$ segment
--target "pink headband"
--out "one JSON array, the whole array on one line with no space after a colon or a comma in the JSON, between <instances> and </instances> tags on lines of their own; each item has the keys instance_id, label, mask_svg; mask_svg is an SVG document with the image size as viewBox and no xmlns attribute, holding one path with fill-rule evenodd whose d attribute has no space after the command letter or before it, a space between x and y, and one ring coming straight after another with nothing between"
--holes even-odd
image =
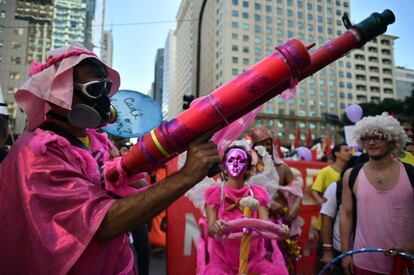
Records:
<instances>
[{"instance_id":1,"label":"pink headband","mask_svg":"<svg viewBox=\"0 0 414 275\"><path fill-rule=\"evenodd\" d=\"M65 58L75 55L79 55L84 54L91 55L96 57L98 56L94 53L90 51L86 50L74 50L55 56L51 58L44 63L43 64L38 61L33 61L29 70L28 73L30 77L34 75L49 67L57 62L58 62Z\"/></svg>"}]
</instances>

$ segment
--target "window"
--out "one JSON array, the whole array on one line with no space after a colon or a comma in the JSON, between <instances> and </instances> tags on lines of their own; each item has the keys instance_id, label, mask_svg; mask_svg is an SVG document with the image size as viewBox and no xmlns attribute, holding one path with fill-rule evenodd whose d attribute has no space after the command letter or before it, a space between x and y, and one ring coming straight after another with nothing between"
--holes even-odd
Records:
<instances>
[{"instance_id":1,"label":"window","mask_svg":"<svg viewBox=\"0 0 414 275\"><path fill-rule=\"evenodd\" d=\"M237 45L232 45L232 51L238 51L239 49Z\"/></svg>"},{"instance_id":2,"label":"window","mask_svg":"<svg viewBox=\"0 0 414 275\"><path fill-rule=\"evenodd\" d=\"M283 30L279 29L277 29L276 32L277 35L283 35Z\"/></svg>"},{"instance_id":3,"label":"window","mask_svg":"<svg viewBox=\"0 0 414 275\"><path fill-rule=\"evenodd\" d=\"M242 25L242 29L245 30L249 30L249 24L247 23L243 23Z\"/></svg>"},{"instance_id":4,"label":"window","mask_svg":"<svg viewBox=\"0 0 414 275\"><path fill-rule=\"evenodd\" d=\"M367 89L365 85L356 85L356 90L359 91L366 91Z\"/></svg>"},{"instance_id":5,"label":"window","mask_svg":"<svg viewBox=\"0 0 414 275\"><path fill-rule=\"evenodd\" d=\"M11 63L17 65L22 64L21 61L22 61L21 57L11 57Z\"/></svg>"},{"instance_id":6,"label":"window","mask_svg":"<svg viewBox=\"0 0 414 275\"><path fill-rule=\"evenodd\" d=\"M249 13L245 12L244 13L243 11L242 16L244 19L248 19L249 17Z\"/></svg>"},{"instance_id":7,"label":"window","mask_svg":"<svg viewBox=\"0 0 414 275\"><path fill-rule=\"evenodd\" d=\"M288 9L287 11L287 15L290 17L294 16L293 15L293 14L292 10Z\"/></svg>"},{"instance_id":8,"label":"window","mask_svg":"<svg viewBox=\"0 0 414 275\"><path fill-rule=\"evenodd\" d=\"M243 35L243 41L246 41L244 42L249 41L249 35Z\"/></svg>"},{"instance_id":9,"label":"window","mask_svg":"<svg viewBox=\"0 0 414 275\"><path fill-rule=\"evenodd\" d=\"M243 47L243 53L249 53L249 47Z\"/></svg>"},{"instance_id":10,"label":"window","mask_svg":"<svg viewBox=\"0 0 414 275\"><path fill-rule=\"evenodd\" d=\"M258 36L255 37L255 42L256 44L260 44L261 42L261 38Z\"/></svg>"},{"instance_id":11,"label":"window","mask_svg":"<svg viewBox=\"0 0 414 275\"><path fill-rule=\"evenodd\" d=\"M239 16L239 12L235 10L232 10L232 16L234 17L238 17Z\"/></svg>"},{"instance_id":12,"label":"window","mask_svg":"<svg viewBox=\"0 0 414 275\"><path fill-rule=\"evenodd\" d=\"M236 33L232 33L232 39L237 40L238 40L238 34Z\"/></svg>"},{"instance_id":13,"label":"window","mask_svg":"<svg viewBox=\"0 0 414 275\"><path fill-rule=\"evenodd\" d=\"M370 87L370 91L372 92L379 93L380 92L380 88L378 87Z\"/></svg>"},{"instance_id":14,"label":"window","mask_svg":"<svg viewBox=\"0 0 414 275\"><path fill-rule=\"evenodd\" d=\"M255 31L256 33L260 33L261 31L261 26L257 25L255 25Z\"/></svg>"},{"instance_id":15,"label":"window","mask_svg":"<svg viewBox=\"0 0 414 275\"><path fill-rule=\"evenodd\" d=\"M259 3L255 3L254 6L255 10L260 10L261 9L261 5Z\"/></svg>"},{"instance_id":16,"label":"window","mask_svg":"<svg viewBox=\"0 0 414 275\"><path fill-rule=\"evenodd\" d=\"M239 26L238 22L234 22L233 20L232 24L232 28L233 28L237 29Z\"/></svg>"},{"instance_id":17,"label":"window","mask_svg":"<svg viewBox=\"0 0 414 275\"><path fill-rule=\"evenodd\" d=\"M238 0L232 0L233 5L238 5Z\"/></svg>"},{"instance_id":18,"label":"window","mask_svg":"<svg viewBox=\"0 0 414 275\"><path fill-rule=\"evenodd\" d=\"M366 80L366 76L361 74L357 74L356 77L357 80Z\"/></svg>"},{"instance_id":19,"label":"window","mask_svg":"<svg viewBox=\"0 0 414 275\"><path fill-rule=\"evenodd\" d=\"M233 68L232 71L232 75L234 76L238 75L238 70Z\"/></svg>"},{"instance_id":20,"label":"window","mask_svg":"<svg viewBox=\"0 0 414 275\"><path fill-rule=\"evenodd\" d=\"M247 1L243 1L243 7L248 8L249 6L249 2Z\"/></svg>"},{"instance_id":21,"label":"window","mask_svg":"<svg viewBox=\"0 0 414 275\"><path fill-rule=\"evenodd\" d=\"M383 58L382 61L383 64L386 64L391 65L392 64L391 60L387 58Z\"/></svg>"},{"instance_id":22,"label":"window","mask_svg":"<svg viewBox=\"0 0 414 275\"><path fill-rule=\"evenodd\" d=\"M1 10L3 11L0 11L0 18L5 18L6 16L6 15L5 11Z\"/></svg>"},{"instance_id":23,"label":"window","mask_svg":"<svg viewBox=\"0 0 414 275\"><path fill-rule=\"evenodd\" d=\"M234 64L238 64L238 57L232 57L232 63Z\"/></svg>"},{"instance_id":24,"label":"window","mask_svg":"<svg viewBox=\"0 0 414 275\"><path fill-rule=\"evenodd\" d=\"M249 65L250 63L248 58L243 58L243 65Z\"/></svg>"},{"instance_id":25,"label":"window","mask_svg":"<svg viewBox=\"0 0 414 275\"><path fill-rule=\"evenodd\" d=\"M272 12L272 7L268 5L267 4L265 8L266 12Z\"/></svg>"},{"instance_id":26,"label":"window","mask_svg":"<svg viewBox=\"0 0 414 275\"><path fill-rule=\"evenodd\" d=\"M255 21L261 21L261 16L257 14L254 15Z\"/></svg>"},{"instance_id":27,"label":"window","mask_svg":"<svg viewBox=\"0 0 414 275\"><path fill-rule=\"evenodd\" d=\"M384 93L389 94L393 94L393 90L389 88L385 88L384 91Z\"/></svg>"},{"instance_id":28,"label":"window","mask_svg":"<svg viewBox=\"0 0 414 275\"><path fill-rule=\"evenodd\" d=\"M17 72L10 72L9 74L9 78L11 79L18 80L20 79L20 74Z\"/></svg>"},{"instance_id":29,"label":"window","mask_svg":"<svg viewBox=\"0 0 414 275\"><path fill-rule=\"evenodd\" d=\"M255 53L256 55L260 55L262 53L261 49L257 48L255 48Z\"/></svg>"},{"instance_id":30,"label":"window","mask_svg":"<svg viewBox=\"0 0 414 275\"><path fill-rule=\"evenodd\" d=\"M347 96L348 99L353 99L353 94L352 93L348 93Z\"/></svg>"},{"instance_id":31,"label":"window","mask_svg":"<svg viewBox=\"0 0 414 275\"><path fill-rule=\"evenodd\" d=\"M380 43L382 44L380 45L388 45L389 46L390 45L390 41L388 40L382 39Z\"/></svg>"},{"instance_id":32,"label":"window","mask_svg":"<svg viewBox=\"0 0 414 275\"><path fill-rule=\"evenodd\" d=\"M288 27L293 27L293 21L291 20L287 20L287 23Z\"/></svg>"},{"instance_id":33,"label":"window","mask_svg":"<svg viewBox=\"0 0 414 275\"><path fill-rule=\"evenodd\" d=\"M22 28L14 28L14 33L17 35L23 35L24 33L24 29Z\"/></svg>"}]
</instances>

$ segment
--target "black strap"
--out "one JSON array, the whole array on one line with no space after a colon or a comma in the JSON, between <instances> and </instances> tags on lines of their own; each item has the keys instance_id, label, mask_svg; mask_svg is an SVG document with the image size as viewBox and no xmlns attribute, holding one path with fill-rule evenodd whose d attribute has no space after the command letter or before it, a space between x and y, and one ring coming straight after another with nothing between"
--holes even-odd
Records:
<instances>
[{"instance_id":1,"label":"black strap","mask_svg":"<svg viewBox=\"0 0 414 275\"><path fill-rule=\"evenodd\" d=\"M63 137L69 141L71 145L75 146L76 147L84 149L89 151L89 148L75 136L67 130L66 129L55 124L48 122L46 122L39 126L40 129L51 131Z\"/></svg>"},{"instance_id":2,"label":"black strap","mask_svg":"<svg viewBox=\"0 0 414 275\"><path fill-rule=\"evenodd\" d=\"M337 210L336 208L336 213L338 213L340 205L341 205L342 197L342 188L343 184L341 179L337 182L336 191L336 198L337 206L336 204Z\"/></svg>"},{"instance_id":3,"label":"black strap","mask_svg":"<svg viewBox=\"0 0 414 275\"><path fill-rule=\"evenodd\" d=\"M365 163L359 163L353 167L350 174L348 184L349 182L349 187L352 195L353 215L353 228L352 232L355 237L357 218L357 202L355 194L353 191L353 188L355 184L356 179L360 171L364 164Z\"/></svg>"},{"instance_id":4,"label":"black strap","mask_svg":"<svg viewBox=\"0 0 414 275\"><path fill-rule=\"evenodd\" d=\"M402 162L402 164L403 164L407 174L412 187L414 188L414 167L412 165Z\"/></svg>"}]
</instances>

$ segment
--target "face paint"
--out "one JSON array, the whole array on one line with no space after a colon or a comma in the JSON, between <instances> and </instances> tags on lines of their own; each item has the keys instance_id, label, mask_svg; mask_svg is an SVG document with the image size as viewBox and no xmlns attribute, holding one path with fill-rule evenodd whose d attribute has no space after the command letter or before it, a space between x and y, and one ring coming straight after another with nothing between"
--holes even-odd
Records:
<instances>
[{"instance_id":1,"label":"face paint","mask_svg":"<svg viewBox=\"0 0 414 275\"><path fill-rule=\"evenodd\" d=\"M229 151L226 156L224 165L229 176L236 178L242 176L245 172L248 166L248 161L246 152L238 148L234 148Z\"/></svg>"}]
</instances>

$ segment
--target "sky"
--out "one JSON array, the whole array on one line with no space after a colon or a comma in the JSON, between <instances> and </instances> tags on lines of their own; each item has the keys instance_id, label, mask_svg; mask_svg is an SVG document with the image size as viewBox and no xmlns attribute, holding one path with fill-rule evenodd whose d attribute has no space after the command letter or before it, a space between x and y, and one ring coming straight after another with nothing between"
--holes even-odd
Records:
<instances>
[{"instance_id":1,"label":"sky","mask_svg":"<svg viewBox=\"0 0 414 275\"><path fill-rule=\"evenodd\" d=\"M128 89L146 93L150 90L154 77L154 66L157 49L164 47L168 32L176 26L176 16L181 0L158 0L154 1L140 0L106 0L105 23L105 29L112 29L114 42L113 59L113 67L121 74L121 89ZM414 26L414 0L350 0L350 15L352 23L358 23L374 12L381 12L386 9L391 9L396 17L396 22L389 27L386 33L400 38L395 41L394 50L395 65L414 69L414 55L411 50L414 45L414 31L410 28Z\"/></svg>"}]
</instances>

